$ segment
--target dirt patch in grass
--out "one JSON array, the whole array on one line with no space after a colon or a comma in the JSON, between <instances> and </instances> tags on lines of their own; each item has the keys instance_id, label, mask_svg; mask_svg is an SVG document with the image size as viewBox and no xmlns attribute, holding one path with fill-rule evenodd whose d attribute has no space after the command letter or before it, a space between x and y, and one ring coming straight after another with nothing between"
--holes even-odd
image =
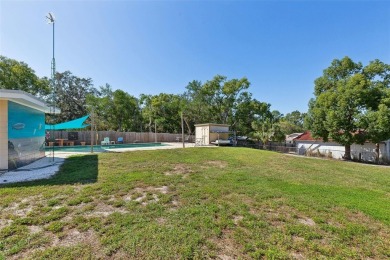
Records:
<instances>
[{"instance_id":1,"label":"dirt patch in grass","mask_svg":"<svg viewBox=\"0 0 390 260\"><path fill-rule=\"evenodd\" d=\"M94 217L101 216L106 217L112 214L113 213L118 212L123 214L128 213L128 211L121 208L117 208L110 205L108 205L104 203L98 203L96 207L90 212L85 214L85 216L90 217Z\"/></svg>"},{"instance_id":2,"label":"dirt patch in grass","mask_svg":"<svg viewBox=\"0 0 390 260\"><path fill-rule=\"evenodd\" d=\"M240 253L240 249L237 246L237 244L232 237L232 232L229 230L223 230L222 236L220 238L212 239L211 241L216 245L217 249L217 259L226 260L238 259L242 259L245 257Z\"/></svg>"},{"instance_id":3,"label":"dirt patch in grass","mask_svg":"<svg viewBox=\"0 0 390 260\"><path fill-rule=\"evenodd\" d=\"M299 223L309 226L315 226L316 224L312 219L308 218L299 218L298 221Z\"/></svg>"},{"instance_id":4,"label":"dirt patch in grass","mask_svg":"<svg viewBox=\"0 0 390 260\"><path fill-rule=\"evenodd\" d=\"M149 186L147 187L138 187L132 190L130 194L123 196L123 200L126 201L135 201L141 203L142 205L146 205L150 203L156 202L160 201L159 200L158 194L165 194L169 193L169 187L167 186L155 187Z\"/></svg>"},{"instance_id":5,"label":"dirt patch in grass","mask_svg":"<svg viewBox=\"0 0 390 260\"><path fill-rule=\"evenodd\" d=\"M89 230L85 232L81 232L75 229L72 229L67 231L65 236L59 240L59 243L63 246L73 246L79 244L87 244L92 246L97 249L100 247L100 243L98 237L93 230Z\"/></svg>"},{"instance_id":6,"label":"dirt patch in grass","mask_svg":"<svg viewBox=\"0 0 390 260\"><path fill-rule=\"evenodd\" d=\"M8 226L12 224L13 220L5 219L0 219L0 230L3 228Z\"/></svg>"},{"instance_id":7,"label":"dirt patch in grass","mask_svg":"<svg viewBox=\"0 0 390 260\"><path fill-rule=\"evenodd\" d=\"M26 217L28 213L30 213L37 204L42 200L42 196L32 196L23 199L19 202L14 202L9 205L6 207L4 207L1 211L2 214L6 214L8 213L18 217Z\"/></svg>"},{"instance_id":8,"label":"dirt patch in grass","mask_svg":"<svg viewBox=\"0 0 390 260\"><path fill-rule=\"evenodd\" d=\"M207 161L206 160L205 165L202 166L202 168L216 167L222 169L227 167L228 165L229 164L225 161L214 160L210 161Z\"/></svg>"},{"instance_id":9,"label":"dirt patch in grass","mask_svg":"<svg viewBox=\"0 0 390 260\"><path fill-rule=\"evenodd\" d=\"M294 252L290 254L293 259L301 260L306 259L302 253L296 252Z\"/></svg>"},{"instance_id":10,"label":"dirt patch in grass","mask_svg":"<svg viewBox=\"0 0 390 260\"><path fill-rule=\"evenodd\" d=\"M184 164L176 164L173 168L173 169L164 173L164 174L168 176L171 175L180 175L187 176L189 174L194 172L188 165Z\"/></svg>"},{"instance_id":11,"label":"dirt patch in grass","mask_svg":"<svg viewBox=\"0 0 390 260\"><path fill-rule=\"evenodd\" d=\"M233 221L235 225L238 225L240 221L244 220L243 219L243 216L234 216Z\"/></svg>"},{"instance_id":12,"label":"dirt patch in grass","mask_svg":"<svg viewBox=\"0 0 390 260\"><path fill-rule=\"evenodd\" d=\"M33 226L28 226L29 232L32 234L38 233L42 231L44 229L40 226L31 225Z\"/></svg>"}]
</instances>

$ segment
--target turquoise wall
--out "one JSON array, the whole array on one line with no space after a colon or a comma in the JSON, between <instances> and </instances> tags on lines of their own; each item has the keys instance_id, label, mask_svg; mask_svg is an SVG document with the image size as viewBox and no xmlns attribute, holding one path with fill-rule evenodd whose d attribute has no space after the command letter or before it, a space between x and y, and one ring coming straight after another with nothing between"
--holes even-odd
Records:
<instances>
[{"instance_id":1,"label":"turquoise wall","mask_svg":"<svg viewBox=\"0 0 390 260\"><path fill-rule=\"evenodd\" d=\"M45 117L44 113L22 105L9 101L8 104L8 136L13 139L22 138L40 137L45 136L45 122Z\"/></svg>"},{"instance_id":2,"label":"turquoise wall","mask_svg":"<svg viewBox=\"0 0 390 260\"><path fill-rule=\"evenodd\" d=\"M14 102L8 101L8 158L9 156L8 165L9 170L11 170L28 164L40 158L44 157L45 125L45 114L39 111L19 104Z\"/></svg>"}]
</instances>

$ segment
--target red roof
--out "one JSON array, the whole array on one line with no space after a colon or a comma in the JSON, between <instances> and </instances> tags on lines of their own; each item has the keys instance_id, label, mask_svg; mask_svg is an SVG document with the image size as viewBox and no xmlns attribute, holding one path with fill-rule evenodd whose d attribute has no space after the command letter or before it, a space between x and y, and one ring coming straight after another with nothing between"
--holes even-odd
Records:
<instances>
[{"instance_id":1,"label":"red roof","mask_svg":"<svg viewBox=\"0 0 390 260\"><path fill-rule=\"evenodd\" d=\"M319 138L317 139L313 137L312 136L310 131L307 131L303 133L303 134L293 140L299 141L297 140L302 141L322 141L322 138Z\"/></svg>"}]
</instances>

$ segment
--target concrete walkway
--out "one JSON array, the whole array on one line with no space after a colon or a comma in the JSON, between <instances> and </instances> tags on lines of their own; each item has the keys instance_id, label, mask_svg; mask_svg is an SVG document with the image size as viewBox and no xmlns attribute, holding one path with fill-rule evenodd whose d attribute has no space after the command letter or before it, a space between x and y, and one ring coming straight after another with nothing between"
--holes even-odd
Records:
<instances>
[{"instance_id":1,"label":"concrete walkway","mask_svg":"<svg viewBox=\"0 0 390 260\"><path fill-rule=\"evenodd\" d=\"M46 157L36 161L30 164L13 171L6 172L4 173L0 173L0 185L10 183L30 181L42 179L46 179L50 178L58 172L60 165L64 162L66 158L72 155L81 154L74 152L55 152L54 162L50 152L46 152ZM165 146L145 147L127 148L107 149L107 151L112 152L123 152L145 150L170 149L175 149L183 147L182 143L163 143ZM194 143L185 143L185 147L194 147ZM84 154L90 154L88 153L81 153Z\"/></svg>"}]
</instances>

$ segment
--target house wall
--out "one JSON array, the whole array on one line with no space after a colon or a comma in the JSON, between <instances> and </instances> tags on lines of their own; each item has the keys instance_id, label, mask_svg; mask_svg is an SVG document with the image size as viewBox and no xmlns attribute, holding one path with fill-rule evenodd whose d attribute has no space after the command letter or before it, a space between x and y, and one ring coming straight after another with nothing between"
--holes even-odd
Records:
<instances>
[{"instance_id":1,"label":"house wall","mask_svg":"<svg viewBox=\"0 0 390 260\"><path fill-rule=\"evenodd\" d=\"M342 159L345 153L345 147L337 143L326 143L311 141L296 141L297 153L304 156L309 149L313 154L319 152L323 155L329 156L330 155L335 159ZM364 161L373 162L375 161L375 155L376 157L375 150L376 146L372 143L365 143L364 145L360 145L354 144L351 145L351 153L352 159L360 159ZM389 159L388 152L388 146L384 143L380 143L380 158L385 159Z\"/></svg>"},{"instance_id":2,"label":"house wall","mask_svg":"<svg viewBox=\"0 0 390 260\"><path fill-rule=\"evenodd\" d=\"M0 170L7 170L8 168L8 101L6 100L0 100Z\"/></svg>"},{"instance_id":3,"label":"house wall","mask_svg":"<svg viewBox=\"0 0 390 260\"><path fill-rule=\"evenodd\" d=\"M10 170L21 167L45 156L44 150L45 134L45 116L43 112L19 104L8 100L8 169Z\"/></svg>"},{"instance_id":4,"label":"house wall","mask_svg":"<svg viewBox=\"0 0 390 260\"><path fill-rule=\"evenodd\" d=\"M376 145L372 143L365 143L364 145L360 145L354 144L351 147L351 154L354 158L358 159L359 158L359 154L361 154L361 159L365 161L369 161L374 162L375 160L376 152L375 154ZM388 155L387 148L385 144L386 143L380 143L379 148L380 150L379 154L379 158L386 159L388 159Z\"/></svg>"},{"instance_id":5,"label":"house wall","mask_svg":"<svg viewBox=\"0 0 390 260\"><path fill-rule=\"evenodd\" d=\"M311 141L296 141L297 151L297 153L301 155L305 155L307 150L313 153L317 153L318 152L326 156L332 156L332 158L337 159L342 159L345 153L345 147L340 145L336 143L326 143Z\"/></svg>"}]
</instances>

